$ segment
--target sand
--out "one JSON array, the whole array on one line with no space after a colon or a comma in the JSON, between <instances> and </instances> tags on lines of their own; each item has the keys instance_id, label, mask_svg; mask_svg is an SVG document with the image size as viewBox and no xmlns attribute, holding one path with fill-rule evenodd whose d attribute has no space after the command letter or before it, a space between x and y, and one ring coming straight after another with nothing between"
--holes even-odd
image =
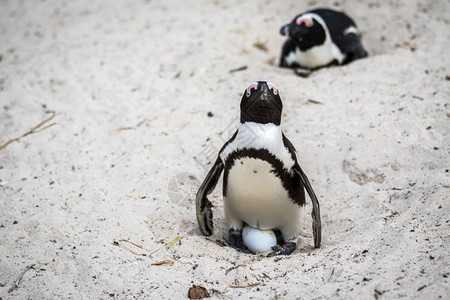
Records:
<instances>
[{"instance_id":1,"label":"sand","mask_svg":"<svg viewBox=\"0 0 450 300\"><path fill-rule=\"evenodd\" d=\"M0 1L0 145L20 136L47 119L38 129L0 149L0 299L184 299L192 285L203 286L213 298L349 299L394 298L447 299L450 295L449 165L450 3L446 1L271 1ZM296 251L288 257L268 258L242 254L220 244L226 237L220 185L210 197L215 205L215 231L211 241L200 235L197 227L193 197L222 144L237 127L240 98L247 85L256 80L268 80L277 85L284 103L282 129L298 150L299 161L314 186L322 208L323 242L320 249L313 249L311 237L300 237ZM298 77L290 70L276 67L284 38L277 31L298 13L314 7L329 7L346 11L357 22L370 57L344 66L319 70L306 79ZM28 265L35 265L26 272L18 288L8 293L11 286ZM311 232L309 213L306 230Z\"/></svg>"}]
</instances>

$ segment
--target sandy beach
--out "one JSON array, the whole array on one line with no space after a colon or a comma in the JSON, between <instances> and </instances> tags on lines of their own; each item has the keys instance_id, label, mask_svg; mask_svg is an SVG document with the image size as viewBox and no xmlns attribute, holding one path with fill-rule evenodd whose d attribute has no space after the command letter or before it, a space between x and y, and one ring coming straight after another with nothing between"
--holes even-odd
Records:
<instances>
[{"instance_id":1,"label":"sandy beach","mask_svg":"<svg viewBox=\"0 0 450 300\"><path fill-rule=\"evenodd\" d=\"M0 299L186 299L192 285L204 287L213 299L448 299L450 295L450 182L449 178L450 86L450 3L446 1L254 1L4 1L0 1L0 143L0 220ZM214 207L215 232L208 240L199 233L195 213L195 194L222 145L238 127L240 98L246 87L255 80L271 81L278 87L284 106L281 128L297 149L299 162L308 175L321 204L323 237L321 248L315 250L311 237L300 237L293 255L269 258L240 253L225 245L227 230L224 220L221 181L211 196ZM343 66L321 69L305 79L277 66L284 38L278 29L300 13L320 6L347 12L357 24L370 57ZM311 202L307 201L306 231L311 232ZM16 288L11 288L26 267L31 266Z\"/></svg>"}]
</instances>

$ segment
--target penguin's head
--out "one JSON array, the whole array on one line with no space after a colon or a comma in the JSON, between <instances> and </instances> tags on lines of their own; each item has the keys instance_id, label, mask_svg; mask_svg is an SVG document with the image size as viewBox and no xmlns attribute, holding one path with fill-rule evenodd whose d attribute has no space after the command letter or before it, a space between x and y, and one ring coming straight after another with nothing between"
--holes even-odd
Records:
<instances>
[{"instance_id":1,"label":"penguin's head","mask_svg":"<svg viewBox=\"0 0 450 300\"><path fill-rule=\"evenodd\" d=\"M287 36L303 51L307 50L315 46L320 45L324 43L326 39L325 24L320 16L317 15L317 14L309 13L299 15L290 23L285 25L280 28L280 35Z\"/></svg>"},{"instance_id":2,"label":"penguin's head","mask_svg":"<svg viewBox=\"0 0 450 300\"><path fill-rule=\"evenodd\" d=\"M242 97L240 106L241 114L240 120L242 124L246 122L253 122L263 124L272 123L279 126L281 122L282 104L281 99L277 88L272 83L263 81L257 81L248 86L244 92Z\"/></svg>"}]
</instances>

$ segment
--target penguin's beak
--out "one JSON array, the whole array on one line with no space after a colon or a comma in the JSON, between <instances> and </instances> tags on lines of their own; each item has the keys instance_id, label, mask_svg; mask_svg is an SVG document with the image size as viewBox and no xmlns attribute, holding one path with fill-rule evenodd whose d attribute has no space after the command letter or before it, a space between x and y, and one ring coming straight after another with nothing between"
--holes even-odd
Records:
<instances>
[{"instance_id":1,"label":"penguin's beak","mask_svg":"<svg viewBox=\"0 0 450 300\"><path fill-rule=\"evenodd\" d=\"M298 25L294 23L290 23L290 24L285 25L280 28L280 34L284 36L287 36L291 38L295 38L301 41L303 40L303 36L307 33L308 29L303 25L304 26L298 26Z\"/></svg>"},{"instance_id":2,"label":"penguin's beak","mask_svg":"<svg viewBox=\"0 0 450 300\"><path fill-rule=\"evenodd\" d=\"M260 98L263 100L267 100L268 98L268 94L269 88L267 84L267 83L263 82L265 83L260 84L259 93L260 91Z\"/></svg>"},{"instance_id":3,"label":"penguin's beak","mask_svg":"<svg viewBox=\"0 0 450 300\"><path fill-rule=\"evenodd\" d=\"M280 29L280 34L284 36L289 36L289 30L290 24L289 24L282 26Z\"/></svg>"},{"instance_id":4,"label":"penguin's beak","mask_svg":"<svg viewBox=\"0 0 450 300\"><path fill-rule=\"evenodd\" d=\"M271 83L265 82L261 82L258 89L259 99L263 101L262 102L264 107L270 108L270 110L274 109L278 111L282 111L282 105L280 100L277 100L278 95L278 91L275 86Z\"/></svg>"}]
</instances>

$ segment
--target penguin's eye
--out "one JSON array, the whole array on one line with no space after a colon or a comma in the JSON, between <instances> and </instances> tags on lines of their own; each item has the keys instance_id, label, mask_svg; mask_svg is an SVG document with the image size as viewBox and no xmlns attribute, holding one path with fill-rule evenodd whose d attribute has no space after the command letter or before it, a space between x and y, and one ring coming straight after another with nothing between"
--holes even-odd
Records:
<instances>
[{"instance_id":1,"label":"penguin's eye","mask_svg":"<svg viewBox=\"0 0 450 300\"><path fill-rule=\"evenodd\" d=\"M278 94L278 91L276 87L272 83L268 82L267 83L267 84L270 90L272 90L273 94L276 95Z\"/></svg>"},{"instance_id":2,"label":"penguin's eye","mask_svg":"<svg viewBox=\"0 0 450 300\"><path fill-rule=\"evenodd\" d=\"M251 90L253 89L257 90L258 84L256 81L255 83L253 83L249 86L247 87L246 91L246 95L248 98L251 94Z\"/></svg>"},{"instance_id":3,"label":"penguin's eye","mask_svg":"<svg viewBox=\"0 0 450 300\"><path fill-rule=\"evenodd\" d=\"M310 27L313 26L314 22L312 19L304 17L301 17L297 18L295 23L300 26L301 24L305 24L306 27Z\"/></svg>"}]
</instances>

